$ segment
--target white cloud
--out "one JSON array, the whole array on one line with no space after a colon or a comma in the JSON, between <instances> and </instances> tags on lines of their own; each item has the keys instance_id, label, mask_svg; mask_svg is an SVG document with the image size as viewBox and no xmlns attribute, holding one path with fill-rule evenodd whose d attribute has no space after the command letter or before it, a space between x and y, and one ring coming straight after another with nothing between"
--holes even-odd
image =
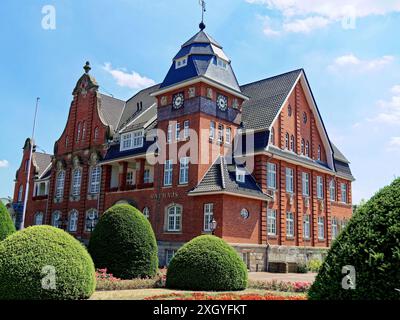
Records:
<instances>
[{"instance_id":1,"label":"white cloud","mask_svg":"<svg viewBox=\"0 0 400 320\"><path fill-rule=\"evenodd\" d=\"M0 168L7 168L9 166L9 162L6 160L0 160Z\"/></svg>"},{"instance_id":2,"label":"white cloud","mask_svg":"<svg viewBox=\"0 0 400 320\"><path fill-rule=\"evenodd\" d=\"M349 55L344 55L336 58L333 63L328 68L329 70L334 71L338 71L342 70L360 72L365 72L379 70L388 65L394 61L394 57L389 55L384 56L374 59L368 60L364 60L359 58L353 54L347 54Z\"/></svg>"},{"instance_id":3,"label":"white cloud","mask_svg":"<svg viewBox=\"0 0 400 320\"><path fill-rule=\"evenodd\" d=\"M400 0L387 0L383 1L371 0L317 0L319 1L311 0L246 0L247 3L265 5L270 11L277 11L283 16L285 21L282 28L287 32L303 32L308 33L313 30L322 28L333 22L337 22L342 21L343 24L355 22L356 18L362 18L373 15L385 15L394 12L400 12Z\"/></svg>"},{"instance_id":4,"label":"white cloud","mask_svg":"<svg viewBox=\"0 0 400 320\"><path fill-rule=\"evenodd\" d=\"M388 100L381 100L377 103L380 110L379 114L375 118L369 119L369 121L382 123L390 125L400 126L400 85L395 85L397 86L392 87L391 91L394 95Z\"/></svg>"},{"instance_id":5,"label":"white cloud","mask_svg":"<svg viewBox=\"0 0 400 320\"><path fill-rule=\"evenodd\" d=\"M389 142L388 145L388 150L391 151L400 151L400 137L392 137Z\"/></svg>"},{"instance_id":6,"label":"white cloud","mask_svg":"<svg viewBox=\"0 0 400 320\"><path fill-rule=\"evenodd\" d=\"M133 89L142 89L154 85L155 81L149 78L142 76L138 73L134 71L130 73L123 69L113 69L110 63L105 63L103 67L104 70L111 74L116 81L119 86L123 87L127 87Z\"/></svg>"}]
</instances>

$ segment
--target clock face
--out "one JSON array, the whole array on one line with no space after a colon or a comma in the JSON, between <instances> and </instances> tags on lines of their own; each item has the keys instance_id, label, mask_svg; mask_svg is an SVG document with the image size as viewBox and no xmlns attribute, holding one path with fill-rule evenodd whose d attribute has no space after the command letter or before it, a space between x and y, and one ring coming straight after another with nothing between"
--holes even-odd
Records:
<instances>
[{"instance_id":1,"label":"clock face","mask_svg":"<svg viewBox=\"0 0 400 320\"><path fill-rule=\"evenodd\" d=\"M228 106L228 101L227 97L226 97L222 95L218 95L217 100L217 104L220 110L222 111L226 111Z\"/></svg>"},{"instance_id":2,"label":"clock face","mask_svg":"<svg viewBox=\"0 0 400 320\"><path fill-rule=\"evenodd\" d=\"M184 101L184 97L183 93L179 93L175 95L174 94L173 101L173 107L174 109L178 109L182 107L183 107Z\"/></svg>"}]
</instances>

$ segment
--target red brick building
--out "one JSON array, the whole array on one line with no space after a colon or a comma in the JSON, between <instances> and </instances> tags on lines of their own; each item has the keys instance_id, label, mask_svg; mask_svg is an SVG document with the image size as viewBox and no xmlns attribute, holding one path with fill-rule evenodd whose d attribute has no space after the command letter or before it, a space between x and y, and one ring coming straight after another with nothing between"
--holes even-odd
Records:
<instances>
[{"instance_id":1,"label":"red brick building","mask_svg":"<svg viewBox=\"0 0 400 320\"><path fill-rule=\"evenodd\" d=\"M126 102L99 93L96 81L90 74L90 64L85 65L85 73L79 80L74 90L68 120L60 139L56 142L53 156L34 153L34 157L25 225L47 223L64 229L87 242L100 214L116 203L129 203L141 210L150 220L158 240L160 263L164 266L180 246L196 236L213 232L233 245L241 254L251 270L271 270L282 262L292 266L312 256L321 256L352 214L351 184L354 179L350 171L349 162L330 140L319 112L304 71L300 69L252 83L240 86L221 45L202 30L182 45L162 83L139 92ZM14 209L20 212L26 175L25 167L31 141L27 140L20 169L17 173L14 198Z\"/></svg>"}]
</instances>

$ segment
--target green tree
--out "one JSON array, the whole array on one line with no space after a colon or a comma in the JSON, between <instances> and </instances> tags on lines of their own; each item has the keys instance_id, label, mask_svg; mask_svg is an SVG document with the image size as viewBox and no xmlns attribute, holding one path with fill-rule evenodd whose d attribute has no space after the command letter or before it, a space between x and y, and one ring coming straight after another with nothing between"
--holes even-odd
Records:
<instances>
[{"instance_id":1,"label":"green tree","mask_svg":"<svg viewBox=\"0 0 400 320\"><path fill-rule=\"evenodd\" d=\"M15 226L12 220L8 211L2 202L0 200L0 241L2 241L3 240L16 231Z\"/></svg>"}]
</instances>

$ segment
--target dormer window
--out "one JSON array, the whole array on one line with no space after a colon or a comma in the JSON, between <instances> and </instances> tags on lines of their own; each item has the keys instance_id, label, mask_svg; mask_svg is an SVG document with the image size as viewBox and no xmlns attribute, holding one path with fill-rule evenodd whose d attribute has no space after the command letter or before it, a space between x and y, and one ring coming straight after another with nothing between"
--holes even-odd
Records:
<instances>
[{"instance_id":1,"label":"dormer window","mask_svg":"<svg viewBox=\"0 0 400 320\"><path fill-rule=\"evenodd\" d=\"M175 62L175 65L176 69L177 69L187 66L188 60L187 56L184 57L179 59L178 58Z\"/></svg>"},{"instance_id":2,"label":"dormer window","mask_svg":"<svg viewBox=\"0 0 400 320\"><path fill-rule=\"evenodd\" d=\"M142 147L143 145L143 133L142 129L137 131L123 134L121 137L120 151L124 151Z\"/></svg>"},{"instance_id":3,"label":"dormer window","mask_svg":"<svg viewBox=\"0 0 400 320\"><path fill-rule=\"evenodd\" d=\"M224 69L227 69L228 63L224 60L220 58L217 58L217 66Z\"/></svg>"},{"instance_id":4,"label":"dormer window","mask_svg":"<svg viewBox=\"0 0 400 320\"><path fill-rule=\"evenodd\" d=\"M236 181L240 183L244 183L245 182L245 178L246 172L243 168L236 168Z\"/></svg>"}]
</instances>

